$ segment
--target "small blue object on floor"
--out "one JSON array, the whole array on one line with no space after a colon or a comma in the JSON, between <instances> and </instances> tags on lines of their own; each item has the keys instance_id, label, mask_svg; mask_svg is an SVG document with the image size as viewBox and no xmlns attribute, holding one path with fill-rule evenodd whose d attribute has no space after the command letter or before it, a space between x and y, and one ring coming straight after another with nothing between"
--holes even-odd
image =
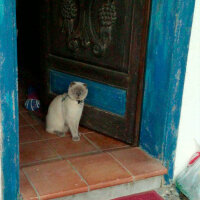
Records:
<instances>
[{"instance_id":1,"label":"small blue object on floor","mask_svg":"<svg viewBox=\"0 0 200 200\"><path fill-rule=\"evenodd\" d=\"M28 90L28 98L25 102L25 108L30 111L34 111L39 110L40 106L40 100L38 98L36 91L36 89L32 87L29 87Z\"/></svg>"}]
</instances>

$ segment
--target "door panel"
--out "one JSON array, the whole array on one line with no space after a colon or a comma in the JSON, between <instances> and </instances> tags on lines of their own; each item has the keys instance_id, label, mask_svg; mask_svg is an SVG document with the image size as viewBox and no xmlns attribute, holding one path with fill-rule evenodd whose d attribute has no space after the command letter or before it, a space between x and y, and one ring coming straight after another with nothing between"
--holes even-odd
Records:
<instances>
[{"instance_id":1,"label":"door panel","mask_svg":"<svg viewBox=\"0 0 200 200\"><path fill-rule=\"evenodd\" d=\"M133 1L127 0L108 1L90 0L69 1L67 0L61 1L57 1L51 1L50 10L50 15L51 25L50 30L51 50L52 54L77 60L82 61L109 69L128 73L128 55L129 51L125 51L129 48L130 40L131 21L132 5Z\"/></svg>"},{"instance_id":2,"label":"door panel","mask_svg":"<svg viewBox=\"0 0 200 200\"><path fill-rule=\"evenodd\" d=\"M64 58L49 54L47 59L45 60L48 64L49 68L55 68L61 70L59 71L64 71L74 75L78 75L82 77L88 78L88 79L108 84L112 86L115 86L120 88L127 89L128 85L128 75L125 73L115 71L99 67L99 66L94 65L74 60L72 60L68 58Z\"/></svg>"},{"instance_id":3,"label":"door panel","mask_svg":"<svg viewBox=\"0 0 200 200\"><path fill-rule=\"evenodd\" d=\"M43 12L46 16L44 22L44 34L43 38L45 39L44 48L45 52L44 56L45 76L46 83L45 87L49 98L43 101L47 103L54 95L62 93L66 91L68 86L71 81L81 81L88 84L89 92L86 102L82 119L81 124L92 129L134 145L137 145L138 141L140 116L143 88L143 80L147 32L150 6L150 0L104 0L100 1L94 0L64 0L60 1L56 0L47 0L44 4L44 8Z\"/></svg>"}]
</instances>

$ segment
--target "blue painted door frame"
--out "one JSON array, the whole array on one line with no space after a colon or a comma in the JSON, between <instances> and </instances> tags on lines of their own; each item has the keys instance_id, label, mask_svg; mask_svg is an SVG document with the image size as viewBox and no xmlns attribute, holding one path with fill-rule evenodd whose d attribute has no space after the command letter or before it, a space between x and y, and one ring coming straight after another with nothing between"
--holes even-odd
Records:
<instances>
[{"instance_id":1,"label":"blue painted door frame","mask_svg":"<svg viewBox=\"0 0 200 200\"><path fill-rule=\"evenodd\" d=\"M2 139L2 160L1 158L2 166L2 181L1 179L2 187L2 192L3 196L0 199L5 200L16 200L19 192L19 154L18 123L18 118L17 77L17 64L16 25L16 18L15 14L16 10L15 4L15 0L0 0L0 132Z\"/></svg>"},{"instance_id":2,"label":"blue painted door frame","mask_svg":"<svg viewBox=\"0 0 200 200\"><path fill-rule=\"evenodd\" d=\"M173 176L174 162L180 114L183 88L184 82L188 51L189 42L194 8L195 0L152 0L152 5L151 14L149 35L146 67L145 82L142 117L140 139L140 146L153 156L161 160L168 169L168 175L165 177L166 183L171 183Z\"/></svg>"},{"instance_id":3,"label":"blue painted door frame","mask_svg":"<svg viewBox=\"0 0 200 200\"><path fill-rule=\"evenodd\" d=\"M168 167L170 175L165 178L169 182L173 175L174 154L176 146L177 135L180 113L183 86L190 34L194 4L194 0L152 0L152 6L150 32L148 44L147 67L145 81L145 88L141 129L140 145L155 157L163 161L164 165ZM3 177L2 181L3 185L3 200L16 200L19 192L19 153L18 122L17 85L17 64L16 41L16 33L15 0L0 0L0 132L2 135L2 169Z\"/></svg>"}]
</instances>

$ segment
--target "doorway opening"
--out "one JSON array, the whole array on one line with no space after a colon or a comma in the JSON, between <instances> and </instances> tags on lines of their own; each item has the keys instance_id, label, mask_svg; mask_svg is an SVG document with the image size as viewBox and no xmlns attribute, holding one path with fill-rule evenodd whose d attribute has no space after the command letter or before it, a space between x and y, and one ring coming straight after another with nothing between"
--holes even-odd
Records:
<instances>
[{"instance_id":1,"label":"doorway opening","mask_svg":"<svg viewBox=\"0 0 200 200\"><path fill-rule=\"evenodd\" d=\"M41 2L37 2L30 6L29 2L22 0L17 0L17 7L18 51L18 60L19 82L19 123L20 129L19 128L20 137L20 167L25 167L54 160L58 160L70 157L97 153L114 149L129 147L126 143L117 140L101 134L80 125L80 132L82 135L80 142L72 142L70 134L69 132L63 139L50 134L45 131L45 120L46 110L41 107L40 111L30 111L25 108L25 103L28 98L28 92L30 88L34 88L37 94L39 101L44 94L40 89L43 79L42 81L41 50L41 9Z\"/></svg>"},{"instance_id":2,"label":"doorway opening","mask_svg":"<svg viewBox=\"0 0 200 200\"><path fill-rule=\"evenodd\" d=\"M137 109L133 103L138 102L138 108L141 107L142 82L136 81L143 78L144 62L138 63L130 59L132 67L129 74L128 66L124 66L128 63L128 54L135 52L138 57L144 58L145 50L141 51L134 49L127 53L122 60L127 60L116 68L117 63L115 59L116 66L112 66L112 61L109 60L109 56L100 58L99 55L94 55L93 60L88 62L88 58L92 58L88 51L83 59L84 52L80 53L82 58L78 57L75 52L66 51L71 61L67 60L66 55L62 55L62 51L67 47L62 47L64 35L66 36L66 31L60 33L54 32L55 24L51 26L51 33L47 33L48 37L57 38L56 34L61 35L57 42L52 42L57 47L48 54L48 59L52 60L51 64L47 61L43 61L44 57L43 41L45 33L41 33L41 26L49 26L41 19L43 16L43 4L47 4L46 1L32 3L22 0L17 0L18 57L19 81L19 130L20 152L20 182L21 192L24 199L32 199L37 198L52 199L64 196L131 182L137 177L137 180L158 176L158 186L161 182L160 175L166 173L166 169L158 162L147 155L138 148L132 148L129 144L138 145L138 133L140 109ZM81 78L89 84L89 93L94 94L97 90L102 96L101 101L93 96L88 99L79 131L81 135L80 142L73 142L70 133L67 133L65 137L60 138L45 131L45 123L46 107L45 103L46 95L52 99L52 94L62 92L63 87L62 83L67 80L67 78L76 80ZM30 88L34 88L38 98L41 102L41 107L39 111L28 111L25 107L25 103L28 98L28 93ZM101 5L97 3L97 7L102 6L102 12L105 6L112 11L111 15L114 24L116 12L115 6L122 6L123 9L129 9L129 0L124 5L124 0L114 5L114 1L106 1ZM67 12L66 7L69 3L77 13L82 9L80 16L84 13L87 15L85 8L87 7L86 3L82 5L76 10L72 1L63 1L64 5L61 4L61 10ZM111 60L117 57L114 47L118 45L114 42L106 40L105 54L109 52L107 48L111 45L113 57ZM146 3L131 5L140 8L148 17L149 7L149 3L145 4ZM146 18L138 27L140 29L145 27L144 36L147 30L147 21ZM48 15L50 18L59 16L58 10L52 10ZM67 18L65 18L60 21L58 24L67 25ZM117 27L122 22L122 12L116 24ZM117 34L118 27L114 32L112 37L119 38ZM128 43L119 50L128 47L129 39L125 41L119 41ZM44 92L44 85L51 85L51 92L47 86ZM49 7L59 9L57 4ZM151 163L148 169L143 167ZM80 24L84 21L79 21L74 24ZM95 47L93 54L98 53ZM138 73L137 80L133 75ZM126 22L131 24L131 18ZM138 96L133 92L139 91ZM51 75L51 82L47 79ZM83 64L84 59L88 66ZM84 28L79 30L79 35ZM134 114L129 110L134 109ZM102 130L102 134L98 132L98 130ZM131 163L137 163L134 167ZM134 17L139 17L141 13ZM107 34L109 34L110 26L108 30ZM126 34L127 38L131 35ZM133 10L127 10L131 13Z\"/></svg>"}]
</instances>

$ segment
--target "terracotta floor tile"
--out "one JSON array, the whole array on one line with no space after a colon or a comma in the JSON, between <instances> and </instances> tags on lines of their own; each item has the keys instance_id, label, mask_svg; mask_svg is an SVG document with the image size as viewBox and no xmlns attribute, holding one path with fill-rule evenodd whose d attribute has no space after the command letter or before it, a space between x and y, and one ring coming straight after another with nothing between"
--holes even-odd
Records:
<instances>
[{"instance_id":1,"label":"terracotta floor tile","mask_svg":"<svg viewBox=\"0 0 200 200\"><path fill-rule=\"evenodd\" d=\"M112 186L119 184L127 183L133 181L132 177L125 169L121 167L119 163L114 160L111 156L106 153L102 153L100 154L92 155L80 157L72 158L69 159L70 161L75 167L87 182L92 190L95 189Z\"/></svg>"},{"instance_id":2,"label":"terracotta floor tile","mask_svg":"<svg viewBox=\"0 0 200 200\"><path fill-rule=\"evenodd\" d=\"M20 127L19 130L19 137L20 143L30 142L39 140L40 138L36 131L30 126L23 126L25 127Z\"/></svg>"},{"instance_id":3,"label":"terracotta floor tile","mask_svg":"<svg viewBox=\"0 0 200 200\"><path fill-rule=\"evenodd\" d=\"M26 120L26 121L32 125L35 125L41 123L41 119L40 121L39 117L37 117L34 113L28 112L26 112L22 114L23 116Z\"/></svg>"},{"instance_id":4,"label":"terracotta floor tile","mask_svg":"<svg viewBox=\"0 0 200 200\"><path fill-rule=\"evenodd\" d=\"M58 138L56 139L61 138L59 137L55 134L51 134L47 132L46 133L45 127L45 123L41 123L37 125L34 125L34 127L38 132L40 135L42 139L55 139ZM70 134L71 133L66 133L66 136L69 136Z\"/></svg>"},{"instance_id":5,"label":"terracotta floor tile","mask_svg":"<svg viewBox=\"0 0 200 200\"><path fill-rule=\"evenodd\" d=\"M19 126L23 126L28 125L28 123L20 113L19 114Z\"/></svg>"},{"instance_id":6,"label":"terracotta floor tile","mask_svg":"<svg viewBox=\"0 0 200 200\"><path fill-rule=\"evenodd\" d=\"M70 137L63 137L63 138L48 140L48 144L51 145L51 146L59 155L64 157L69 156L81 154L90 152L94 152L98 150L86 140L85 141L84 137L81 137L80 141L76 142L72 141L72 138Z\"/></svg>"},{"instance_id":7,"label":"terracotta floor tile","mask_svg":"<svg viewBox=\"0 0 200 200\"><path fill-rule=\"evenodd\" d=\"M24 174L24 173L21 169L20 172L20 193L22 194L23 198L23 200L35 200L39 199L37 197L37 195L32 187Z\"/></svg>"},{"instance_id":8,"label":"terracotta floor tile","mask_svg":"<svg viewBox=\"0 0 200 200\"><path fill-rule=\"evenodd\" d=\"M84 127L80 126L79 129L79 133L85 134L86 133L92 132L93 131Z\"/></svg>"},{"instance_id":9,"label":"terracotta floor tile","mask_svg":"<svg viewBox=\"0 0 200 200\"><path fill-rule=\"evenodd\" d=\"M138 148L129 148L131 149L126 149L114 151L113 150L112 155L116 158L134 175L135 179L135 180L139 180L151 177L165 174L166 173L167 173L166 167L165 169L160 162L155 159L152 158L143 151Z\"/></svg>"},{"instance_id":10,"label":"terracotta floor tile","mask_svg":"<svg viewBox=\"0 0 200 200\"><path fill-rule=\"evenodd\" d=\"M27 164L36 162L49 159L57 158L57 155L46 142L42 141L39 141L37 142L28 143L24 144L20 144L20 165L25 165Z\"/></svg>"},{"instance_id":11,"label":"terracotta floor tile","mask_svg":"<svg viewBox=\"0 0 200 200\"><path fill-rule=\"evenodd\" d=\"M67 161L57 161L55 162L47 163L29 167L24 168L24 169L28 175L30 180L37 190L42 200L43 199L51 199L60 197L88 191L88 188L86 184L77 174L72 168Z\"/></svg>"},{"instance_id":12,"label":"terracotta floor tile","mask_svg":"<svg viewBox=\"0 0 200 200\"><path fill-rule=\"evenodd\" d=\"M102 150L106 150L115 148L124 147L128 146L128 145L115 139L108 137L98 133L92 132L93 133L89 133L84 136L87 137L89 139Z\"/></svg>"}]
</instances>

